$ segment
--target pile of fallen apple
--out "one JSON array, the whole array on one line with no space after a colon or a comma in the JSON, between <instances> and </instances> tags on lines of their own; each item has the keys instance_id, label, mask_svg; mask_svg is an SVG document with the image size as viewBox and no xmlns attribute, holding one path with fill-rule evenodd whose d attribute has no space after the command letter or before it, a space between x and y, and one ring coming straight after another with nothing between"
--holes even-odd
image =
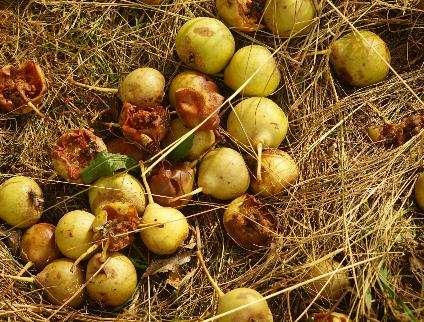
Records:
<instances>
[{"instance_id":1,"label":"pile of fallen apple","mask_svg":"<svg viewBox=\"0 0 424 322\"><path fill-rule=\"evenodd\" d=\"M190 68L173 77L165 99L165 77L157 70L146 67L136 69L124 78L118 90L122 105L121 113L116 125L123 137L105 142L90 129L74 129L62 134L52 148L52 163L57 174L70 182L89 185L88 196L91 212L76 209L64 215L57 224L39 223L43 213L43 192L35 181L28 177L14 176L0 185L0 218L12 227L26 229L21 242L21 254L28 270L33 265L40 271L34 277L10 276L17 280L39 283L52 303L77 307L83 303L86 294L99 305L113 307L126 303L132 296L137 286L137 273L132 261L122 253L139 235L148 250L157 255L170 255L178 251L190 233L190 226L183 210L195 194L203 194L215 199L229 201L223 216L223 227L234 242L248 250L266 249L277 236L275 218L260 201L263 196L276 196L286 192L299 179L299 168L289 152L279 149L289 128L289 120L284 112L285 106L280 106L267 97L277 90L281 77L274 54L265 46L251 45L235 50L235 39L225 24L215 18L199 17L186 22L176 35L176 51L182 62ZM259 22L261 16L268 30L282 37L303 36L314 26L316 11L312 1L269 0L265 12L245 1L216 0L218 13L228 25L240 31L252 32L264 27ZM367 86L384 80L389 72L390 54L385 42L377 35L366 30L352 32L335 41L327 51L335 73L350 86ZM29 61L18 67L6 66L0 70L0 108L7 113L26 113L34 110L41 115L40 106L47 87L43 72L36 63ZM223 314L222 321L261 321L272 321L273 317L262 295L250 288L238 288L224 294L211 278L219 296L217 315ZM350 287L349 276L341 263L330 258L319 261L309 270L310 287L327 299L336 300ZM212 75L223 72L223 83L235 93L226 101ZM234 147L222 146L217 138L220 125L224 127ZM424 180L422 176L415 187L418 202L424 209ZM344 315L315 314L315 320L347 320ZM222 111L230 106L231 110L226 121L221 120ZM238 93L243 98L233 107L230 102ZM198 255L208 277L208 273L199 248ZM250 303L236 312L230 311ZM316 276L327 274L322 280Z\"/></svg>"}]
</instances>

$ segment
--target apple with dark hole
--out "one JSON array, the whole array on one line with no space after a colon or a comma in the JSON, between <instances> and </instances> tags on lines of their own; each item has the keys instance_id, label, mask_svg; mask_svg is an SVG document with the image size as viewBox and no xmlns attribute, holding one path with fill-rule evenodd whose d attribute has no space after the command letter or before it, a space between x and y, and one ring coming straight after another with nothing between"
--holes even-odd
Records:
<instances>
[{"instance_id":1,"label":"apple with dark hole","mask_svg":"<svg viewBox=\"0 0 424 322\"><path fill-rule=\"evenodd\" d=\"M11 226L19 228L26 228L31 226L37 222L42 215L44 200L42 191L38 184L31 178L23 176L14 176L3 182L0 186L0 219L4 221Z\"/></svg>"}]
</instances>

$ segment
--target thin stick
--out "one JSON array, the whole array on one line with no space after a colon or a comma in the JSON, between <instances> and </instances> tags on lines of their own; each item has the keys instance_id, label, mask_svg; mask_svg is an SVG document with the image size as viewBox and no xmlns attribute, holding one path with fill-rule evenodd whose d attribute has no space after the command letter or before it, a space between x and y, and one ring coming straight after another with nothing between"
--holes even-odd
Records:
<instances>
[{"instance_id":1,"label":"thin stick","mask_svg":"<svg viewBox=\"0 0 424 322\"><path fill-rule=\"evenodd\" d=\"M196 224L196 227L197 248L196 254L201 265L206 275L215 291L217 292L219 297L221 297L225 295L225 294L220 288L216 282L212 277L209 272L209 271L206 266L202 253L201 249L202 247L200 233L199 227Z\"/></svg>"},{"instance_id":2,"label":"thin stick","mask_svg":"<svg viewBox=\"0 0 424 322\"><path fill-rule=\"evenodd\" d=\"M261 168L262 170L262 160L261 162L262 156L263 144L261 143L260 142L257 146L258 153L257 168L257 180L259 183L262 179Z\"/></svg>"},{"instance_id":3,"label":"thin stick","mask_svg":"<svg viewBox=\"0 0 424 322\"><path fill-rule=\"evenodd\" d=\"M76 259L71 268L72 273L73 272L78 264L82 261L99 247L98 244L95 244L90 247L82 254Z\"/></svg>"},{"instance_id":4,"label":"thin stick","mask_svg":"<svg viewBox=\"0 0 424 322\"><path fill-rule=\"evenodd\" d=\"M76 81L72 79L70 79L70 82L75 85L88 89L100 92L109 93L118 93L119 90L115 88L108 88L95 86L82 83Z\"/></svg>"},{"instance_id":5,"label":"thin stick","mask_svg":"<svg viewBox=\"0 0 424 322\"><path fill-rule=\"evenodd\" d=\"M0 274L1 277L10 278L17 281L23 282L34 283L35 281L35 277L26 277L13 275L7 274Z\"/></svg>"},{"instance_id":6,"label":"thin stick","mask_svg":"<svg viewBox=\"0 0 424 322\"><path fill-rule=\"evenodd\" d=\"M172 198L171 201L172 202L178 201L178 200L186 198L197 194L202 192L204 188L200 187L188 193Z\"/></svg>"},{"instance_id":7,"label":"thin stick","mask_svg":"<svg viewBox=\"0 0 424 322\"><path fill-rule=\"evenodd\" d=\"M140 167L141 171L142 179L146 189L146 191L148 198L149 204L153 204L155 203L153 199L151 191L149 185L147 181L146 175L146 171L144 166L141 162L140 164Z\"/></svg>"},{"instance_id":8,"label":"thin stick","mask_svg":"<svg viewBox=\"0 0 424 322\"><path fill-rule=\"evenodd\" d=\"M30 261L28 262L27 262L23 268L18 272L17 276L21 276L33 266L34 264L34 263Z\"/></svg>"}]
</instances>

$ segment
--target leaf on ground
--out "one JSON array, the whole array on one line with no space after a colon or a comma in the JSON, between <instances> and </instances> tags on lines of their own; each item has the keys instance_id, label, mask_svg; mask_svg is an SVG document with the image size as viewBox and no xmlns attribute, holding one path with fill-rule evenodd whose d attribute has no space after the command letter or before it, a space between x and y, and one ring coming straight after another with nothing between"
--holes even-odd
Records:
<instances>
[{"instance_id":1,"label":"leaf on ground","mask_svg":"<svg viewBox=\"0 0 424 322\"><path fill-rule=\"evenodd\" d=\"M185 252L180 254L179 254L170 258L153 261L147 268L142 277L151 276L160 273L164 273L177 271L179 267L189 262L194 255L196 255L192 252Z\"/></svg>"}]
</instances>

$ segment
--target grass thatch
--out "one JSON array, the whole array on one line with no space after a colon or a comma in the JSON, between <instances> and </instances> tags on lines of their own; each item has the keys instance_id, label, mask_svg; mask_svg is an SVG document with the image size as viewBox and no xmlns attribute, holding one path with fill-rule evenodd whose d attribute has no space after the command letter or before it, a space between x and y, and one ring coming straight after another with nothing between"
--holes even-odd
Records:
<instances>
[{"instance_id":1,"label":"grass thatch","mask_svg":"<svg viewBox=\"0 0 424 322\"><path fill-rule=\"evenodd\" d=\"M351 268L352 289L340 303L328 303L315 299L306 286L272 297L269 302L276 321L294 321L309 307L309 312L334 308L351 315L353 320L387 321L405 318L404 311L377 282L384 267L389 271L391 288L420 321L424 319L423 218L413 202L412 189L418 170L422 170L424 137L422 133L399 148L389 150L370 141L365 128L373 121L382 122L382 117L394 121L424 107L417 97L424 98L424 12L412 9L408 1L378 1L350 0L333 2L340 12L336 12L330 0L317 1L319 16L313 29L306 37L288 40L278 38L264 31L251 35L235 33L238 47L255 42L280 51L276 54L283 77L280 89L272 98L282 106L290 121L290 132L281 149L291 152L300 165L301 179L286 195L262 200L272 209L279 221L280 239L266 252L254 253L241 250L226 235L221 222L223 204L204 197L195 198L187 208L187 213L199 215L190 219L191 224L198 222L204 241L204 254L208 267L224 291L243 286L252 287L266 296L304 281L306 269L314 261L332 253L347 266L375 257L379 258ZM144 5L137 1L13 1L0 11L0 66L33 58L44 68L49 82L49 91L42 110L55 121L46 122L32 114L23 116L0 114L0 171L2 178L16 174L32 176L41 184L46 196L44 219L53 222L69 210L87 208L87 195L79 193L84 187L72 185L55 176L50 159L50 147L59 134L68 129L84 126L94 127L100 136L109 137L120 134L92 122L103 111L111 109L110 118L116 117L120 104L116 97L78 87L70 79L104 87L117 87L123 76L138 66L151 66L163 72L168 81L184 67L179 61L174 48L175 33L186 20L195 16L216 16L213 1L167 1L161 6ZM79 310L55 307L45 302L39 289L1 277L0 319L35 321L54 315L57 320L110 320L118 316L123 320L147 320L198 319L212 316L216 305L213 291L193 257L190 262L182 266L179 274L188 278L176 289L166 283L166 273L139 279L139 288L133 300L123 308L112 312L88 304ZM349 88L332 77L326 56L312 54L326 49L333 40L351 29L348 20L356 27L371 29L387 41L393 57L392 65L400 77L393 74L383 83L364 89ZM1 273L16 274L23 266L18 257L12 257L10 236L16 234L3 225L4 236L0 242ZM140 256L135 249L130 249L131 256ZM223 129L223 140L230 144ZM227 97L232 93L222 87Z\"/></svg>"}]
</instances>

